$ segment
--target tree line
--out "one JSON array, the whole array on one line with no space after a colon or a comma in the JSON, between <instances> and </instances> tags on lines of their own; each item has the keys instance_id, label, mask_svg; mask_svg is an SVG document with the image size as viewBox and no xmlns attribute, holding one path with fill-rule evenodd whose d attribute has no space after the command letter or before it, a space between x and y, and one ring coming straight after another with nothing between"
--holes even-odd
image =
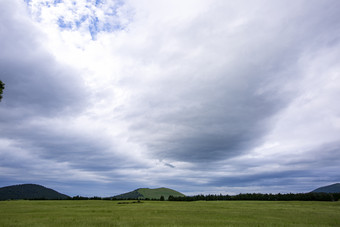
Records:
<instances>
[{"instance_id":1,"label":"tree line","mask_svg":"<svg viewBox=\"0 0 340 227\"><path fill-rule=\"evenodd\" d=\"M338 201L340 198L340 193L296 193L280 194L282 193L274 194L250 193L244 193L246 194L230 195L211 195L213 194L205 195L197 195L193 196L179 197L169 196L168 200L171 201L217 201L246 200L269 201Z\"/></svg>"},{"instance_id":2,"label":"tree line","mask_svg":"<svg viewBox=\"0 0 340 227\"><path fill-rule=\"evenodd\" d=\"M223 195L221 194L217 195L213 194L205 195L201 194L201 195L188 196L176 197L171 195L168 197L168 201L234 201L239 200L274 201L338 201L340 198L340 193L289 193L285 194L277 193L279 194L248 193L243 193L236 195ZM137 200L135 198L118 199L114 197L91 197L75 196L68 199L73 200ZM163 201L166 199L162 196L158 199L139 198L138 200L142 200Z\"/></svg>"},{"instance_id":3,"label":"tree line","mask_svg":"<svg viewBox=\"0 0 340 227\"><path fill-rule=\"evenodd\" d=\"M280 194L282 193L274 194L250 193L242 193L237 195L226 195L218 194L220 195L211 194L207 195L199 194L201 195L188 196L176 197L171 195L168 197L168 201L188 201L186 202L195 201L233 201L242 200L265 201L339 201L340 197L340 193L296 193ZM33 198L28 198L25 200L112 200L141 200L162 201L166 201L163 195L159 199L153 198L152 199L146 198L129 198L121 199L113 197L97 197L99 196L89 197L81 196L77 195L72 197L62 198L53 198L55 199L41 197Z\"/></svg>"},{"instance_id":4,"label":"tree line","mask_svg":"<svg viewBox=\"0 0 340 227\"><path fill-rule=\"evenodd\" d=\"M76 195L78 196L69 197L68 200L143 200L160 201L164 201L166 197L162 196L158 199L156 198L125 198L107 197L97 197L99 196L89 197L82 196Z\"/></svg>"}]
</instances>

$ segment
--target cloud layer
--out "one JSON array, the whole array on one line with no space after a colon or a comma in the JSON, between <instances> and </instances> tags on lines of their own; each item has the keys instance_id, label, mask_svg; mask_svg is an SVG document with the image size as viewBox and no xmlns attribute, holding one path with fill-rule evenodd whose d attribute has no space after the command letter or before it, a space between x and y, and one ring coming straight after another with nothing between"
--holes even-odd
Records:
<instances>
[{"instance_id":1,"label":"cloud layer","mask_svg":"<svg viewBox=\"0 0 340 227\"><path fill-rule=\"evenodd\" d=\"M338 172L340 145L340 107L338 103L340 83L339 3L335 1L296 1L289 5L282 1L185 1L79 1L16 1L2 0L0 4L0 78L6 85L3 100L0 104L0 186L25 182L40 183L73 195L80 192L84 195L111 195L142 187L171 187L186 193L293 192L308 191L322 185L340 181Z\"/></svg>"}]
</instances>

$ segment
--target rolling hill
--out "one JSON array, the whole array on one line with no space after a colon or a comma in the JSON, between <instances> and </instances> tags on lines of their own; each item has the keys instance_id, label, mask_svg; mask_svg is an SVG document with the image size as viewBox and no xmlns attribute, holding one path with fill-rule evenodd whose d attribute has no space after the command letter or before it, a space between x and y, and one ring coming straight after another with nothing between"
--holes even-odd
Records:
<instances>
[{"instance_id":1,"label":"rolling hill","mask_svg":"<svg viewBox=\"0 0 340 227\"><path fill-rule=\"evenodd\" d=\"M314 193L324 192L325 193L340 193L340 183L335 183L337 184L334 184L326 186L320 187L312 191Z\"/></svg>"},{"instance_id":2,"label":"rolling hill","mask_svg":"<svg viewBox=\"0 0 340 227\"><path fill-rule=\"evenodd\" d=\"M170 195L177 197L184 197L185 195L177 191L167 188L158 188L154 189L144 188L140 188L133 191L115 196L114 196L111 198L118 199L160 199L161 195L162 197L163 195L166 201Z\"/></svg>"},{"instance_id":3,"label":"rolling hill","mask_svg":"<svg viewBox=\"0 0 340 227\"><path fill-rule=\"evenodd\" d=\"M18 185L8 186L0 188L0 200L7 200L28 199L45 199L52 200L67 199L70 197L68 196L60 193L52 189L47 188L43 186L34 184L20 184L22 185Z\"/></svg>"}]
</instances>

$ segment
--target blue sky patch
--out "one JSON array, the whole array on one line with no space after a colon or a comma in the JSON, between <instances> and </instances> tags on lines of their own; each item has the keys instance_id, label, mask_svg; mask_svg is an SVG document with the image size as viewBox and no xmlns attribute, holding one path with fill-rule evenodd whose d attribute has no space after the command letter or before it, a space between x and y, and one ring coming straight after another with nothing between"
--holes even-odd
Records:
<instances>
[{"instance_id":1,"label":"blue sky patch","mask_svg":"<svg viewBox=\"0 0 340 227\"><path fill-rule=\"evenodd\" d=\"M95 5L98 6L100 4L102 4L102 1L100 0L96 0Z\"/></svg>"},{"instance_id":2,"label":"blue sky patch","mask_svg":"<svg viewBox=\"0 0 340 227\"><path fill-rule=\"evenodd\" d=\"M90 24L89 27L89 31L91 35L93 41L94 39L95 41L98 31L99 33L98 25L99 21L98 17L96 17L92 19Z\"/></svg>"},{"instance_id":3,"label":"blue sky patch","mask_svg":"<svg viewBox=\"0 0 340 227\"><path fill-rule=\"evenodd\" d=\"M63 0L54 0L54 3L52 4L56 5L63 2L61 1Z\"/></svg>"},{"instance_id":4,"label":"blue sky patch","mask_svg":"<svg viewBox=\"0 0 340 227\"><path fill-rule=\"evenodd\" d=\"M81 19L76 21L75 23L77 28L79 28L83 22L84 23L88 18L88 16L82 16Z\"/></svg>"},{"instance_id":5,"label":"blue sky patch","mask_svg":"<svg viewBox=\"0 0 340 227\"><path fill-rule=\"evenodd\" d=\"M63 29L72 29L73 27L72 23L70 22L65 22L63 17L60 17L58 20L58 26Z\"/></svg>"}]
</instances>

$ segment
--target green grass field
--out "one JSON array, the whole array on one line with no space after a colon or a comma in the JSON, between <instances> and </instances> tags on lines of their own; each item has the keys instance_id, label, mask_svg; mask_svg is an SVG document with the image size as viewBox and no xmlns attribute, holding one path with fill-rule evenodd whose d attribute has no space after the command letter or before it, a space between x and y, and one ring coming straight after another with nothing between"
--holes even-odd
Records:
<instances>
[{"instance_id":1,"label":"green grass field","mask_svg":"<svg viewBox=\"0 0 340 227\"><path fill-rule=\"evenodd\" d=\"M200 201L194 202L144 201L140 203L132 203L132 201L124 201L125 202L131 202L127 204L118 204L123 201L100 201L92 200L94 201L0 201L0 226L116 226L340 226L340 202L302 202L292 201L288 202L238 201Z\"/></svg>"}]
</instances>

